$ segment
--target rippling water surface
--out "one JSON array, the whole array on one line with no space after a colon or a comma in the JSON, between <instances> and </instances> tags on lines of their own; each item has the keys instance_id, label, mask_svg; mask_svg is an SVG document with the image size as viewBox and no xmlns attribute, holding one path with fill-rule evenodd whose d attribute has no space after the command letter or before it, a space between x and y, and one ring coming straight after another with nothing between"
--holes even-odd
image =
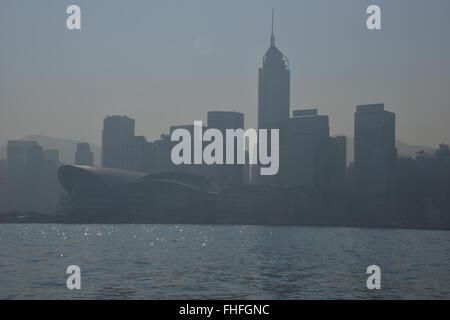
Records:
<instances>
[{"instance_id":1,"label":"rippling water surface","mask_svg":"<svg viewBox=\"0 0 450 320\"><path fill-rule=\"evenodd\" d=\"M446 231L288 227L166 225L10 225L0 225L0 299L102 299L106 298L145 299L350 299L380 298L384 299L429 298L450 299L450 232ZM380 265L382 286L381 290L369 291L366 286L366 267L373 264ZM68 290L66 286L66 269L68 265L78 265L81 269L81 290Z\"/></svg>"}]
</instances>

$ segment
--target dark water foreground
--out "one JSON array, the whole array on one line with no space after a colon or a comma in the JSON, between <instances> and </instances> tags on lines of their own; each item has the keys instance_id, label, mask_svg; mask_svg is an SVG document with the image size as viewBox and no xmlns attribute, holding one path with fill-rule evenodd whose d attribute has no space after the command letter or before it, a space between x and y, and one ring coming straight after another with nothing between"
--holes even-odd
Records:
<instances>
[{"instance_id":1,"label":"dark water foreground","mask_svg":"<svg viewBox=\"0 0 450 320\"><path fill-rule=\"evenodd\" d=\"M132 225L4 224L0 226L0 298L60 299L64 298L87 299L99 298L196 299L360 299L374 298L387 299L425 298L450 299L450 231L417 230L293 227L177 225ZM380 265L382 290L371 291L366 288L366 267L373 264ZM81 290L71 291L66 288L67 265L78 265L81 269Z\"/></svg>"}]
</instances>

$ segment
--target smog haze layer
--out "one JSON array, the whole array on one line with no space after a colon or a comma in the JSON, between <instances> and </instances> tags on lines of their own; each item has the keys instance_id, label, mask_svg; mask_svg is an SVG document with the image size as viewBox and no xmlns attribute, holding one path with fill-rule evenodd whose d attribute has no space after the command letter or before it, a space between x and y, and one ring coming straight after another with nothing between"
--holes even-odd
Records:
<instances>
[{"instance_id":1,"label":"smog haze layer","mask_svg":"<svg viewBox=\"0 0 450 320\"><path fill-rule=\"evenodd\" d=\"M374 1L302 1L232 0L213 2L204 0L186 1L165 0L151 1L28 1L16 0L0 2L0 144L34 134L86 141L101 145L102 120L109 114L124 114L136 119L136 134L146 136L150 141L167 132L170 125L192 124L194 120L206 120L207 110L237 111L245 113L246 127L257 127L257 77L262 58L269 45L271 22L271 9L275 8L275 31L277 46L289 58L291 73L291 110L318 106L320 114L330 115L330 133L353 136L353 115L356 104L385 103L387 110L397 113L397 139L406 143L432 146L450 142L450 59L449 18L450 4L449 0L419 1L375 1L382 11L382 30L371 31L366 28L366 8ZM71 31L66 28L66 6L76 3L82 9L82 30Z\"/></svg>"}]
</instances>

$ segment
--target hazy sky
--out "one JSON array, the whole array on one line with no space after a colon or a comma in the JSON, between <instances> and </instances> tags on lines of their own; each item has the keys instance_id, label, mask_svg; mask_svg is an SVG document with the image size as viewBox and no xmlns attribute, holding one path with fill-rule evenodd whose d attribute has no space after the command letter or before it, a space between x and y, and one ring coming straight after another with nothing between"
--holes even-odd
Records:
<instances>
[{"instance_id":1,"label":"hazy sky","mask_svg":"<svg viewBox=\"0 0 450 320\"><path fill-rule=\"evenodd\" d=\"M330 115L330 133L353 135L353 113L357 104L385 102L386 109L397 113L397 138L403 142L435 146L441 142L450 143L450 1L376 0L293 0L289 1L249 0L194 0L122 1L100 0L44 1L0 0L0 143L32 134L42 134L100 144L103 117L112 114L125 114L136 119L136 132L151 140L168 131L170 125L191 123L195 120L205 120L208 110L231 110L245 112L246 127L257 127L257 73L269 44L271 8L275 8L275 29L277 46L290 59L291 77L291 110L303 107L319 107L319 113ZM69 31L66 27L66 7L71 4L80 5L82 12L82 31ZM366 27L366 9L369 4L379 4L382 14L382 31L369 31Z\"/></svg>"}]
</instances>

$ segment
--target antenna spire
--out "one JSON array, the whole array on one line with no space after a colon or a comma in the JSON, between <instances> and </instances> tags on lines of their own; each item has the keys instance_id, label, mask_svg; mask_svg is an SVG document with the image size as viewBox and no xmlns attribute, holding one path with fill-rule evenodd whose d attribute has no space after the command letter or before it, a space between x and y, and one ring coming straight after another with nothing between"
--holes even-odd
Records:
<instances>
[{"instance_id":1,"label":"antenna spire","mask_svg":"<svg viewBox=\"0 0 450 320\"><path fill-rule=\"evenodd\" d=\"M275 42L274 27L274 10L272 7L272 27L271 31L272 29L271 36L271 46L275 46Z\"/></svg>"}]
</instances>

